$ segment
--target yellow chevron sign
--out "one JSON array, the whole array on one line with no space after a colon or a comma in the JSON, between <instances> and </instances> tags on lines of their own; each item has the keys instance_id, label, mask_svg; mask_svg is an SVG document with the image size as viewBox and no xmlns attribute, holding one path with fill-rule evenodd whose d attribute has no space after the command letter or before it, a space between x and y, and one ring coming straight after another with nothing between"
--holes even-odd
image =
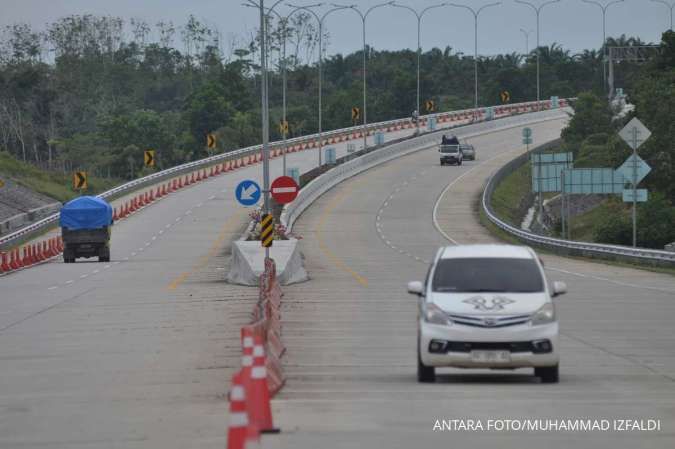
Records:
<instances>
[{"instance_id":1,"label":"yellow chevron sign","mask_svg":"<svg viewBox=\"0 0 675 449\"><path fill-rule=\"evenodd\" d=\"M155 151L153 150L145 150L144 153L144 163L146 167L154 167L155 165Z\"/></svg>"},{"instance_id":2,"label":"yellow chevron sign","mask_svg":"<svg viewBox=\"0 0 675 449\"><path fill-rule=\"evenodd\" d=\"M207 134L207 147L210 149L215 149L217 143L215 134L209 133L211 134Z\"/></svg>"},{"instance_id":3,"label":"yellow chevron sign","mask_svg":"<svg viewBox=\"0 0 675 449\"><path fill-rule=\"evenodd\" d=\"M87 189L88 185L87 180L87 173L83 171L78 171L73 174L73 188L77 190L83 190Z\"/></svg>"},{"instance_id":4,"label":"yellow chevron sign","mask_svg":"<svg viewBox=\"0 0 675 449\"><path fill-rule=\"evenodd\" d=\"M352 121L355 122L360 119L360 110L358 107L354 107L351 109L351 113Z\"/></svg>"},{"instance_id":5,"label":"yellow chevron sign","mask_svg":"<svg viewBox=\"0 0 675 449\"><path fill-rule=\"evenodd\" d=\"M262 216L261 223L261 241L262 247L268 248L272 247L273 241L274 219L271 214L266 214Z\"/></svg>"},{"instance_id":6,"label":"yellow chevron sign","mask_svg":"<svg viewBox=\"0 0 675 449\"><path fill-rule=\"evenodd\" d=\"M427 100L425 103L426 111L429 112L434 112L436 108L435 102L432 100Z\"/></svg>"}]
</instances>

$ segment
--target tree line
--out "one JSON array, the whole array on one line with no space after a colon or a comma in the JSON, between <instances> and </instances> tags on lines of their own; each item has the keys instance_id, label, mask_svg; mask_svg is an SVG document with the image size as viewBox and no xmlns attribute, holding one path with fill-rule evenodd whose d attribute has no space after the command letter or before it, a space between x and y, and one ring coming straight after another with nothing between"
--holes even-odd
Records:
<instances>
[{"instance_id":1,"label":"tree line","mask_svg":"<svg viewBox=\"0 0 675 449\"><path fill-rule=\"evenodd\" d=\"M143 149L157 149L158 170L206 156L206 133L216 132L220 153L261 142L260 117L259 40L255 34L227 43L219 32L191 16L183 26L162 22L152 25L140 20L86 15L61 18L38 31L23 23L5 27L0 40L0 148L18 159L51 169L85 169L99 175L129 180L148 171L142 165ZM309 15L298 14L287 24L270 21L271 41L270 115L273 125L281 119L281 67L286 66L288 81L288 117L291 137L317 131L318 78L317 73L318 32ZM368 117L370 122L410 116L416 105L416 51L381 51L367 47ZM439 111L472 107L473 103L473 59L449 47L424 51L421 58L421 100L434 99ZM567 98L585 90L602 94L602 49L573 54L558 44L540 48L542 99L554 95ZM362 103L362 51L326 56L324 61L323 104L324 130L352 126L350 109ZM517 53L478 58L480 105L499 104L501 91L509 91L512 102L532 101L536 94L536 51L526 55ZM624 62L617 71L617 86L627 86L640 68ZM640 45L640 39L622 37L608 40L607 45ZM282 38L286 36L287 57L282 59ZM271 127L271 139L281 138L276 126Z\"/></svg>"}]
</instances>

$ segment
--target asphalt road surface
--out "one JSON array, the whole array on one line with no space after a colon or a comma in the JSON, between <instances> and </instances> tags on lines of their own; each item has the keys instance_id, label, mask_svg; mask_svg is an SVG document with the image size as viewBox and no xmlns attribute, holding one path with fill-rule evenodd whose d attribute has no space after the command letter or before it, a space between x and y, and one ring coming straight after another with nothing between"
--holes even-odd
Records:
<instances>
[{"instance_id":1,"label":"asphalt road surface","mask_svg":"<svg viewBox=\"0 0 675 449\"><path fill-rule=\"evenodd\" d=\"M248 222L247 210L236 204L233 191L241 179L261 179L261 163L187 187L145 208L113 227L110 264L79 259L74 265L56 260L0 277L0 448L222 448L225 444L228 406L226 396L230 376L240 365L239 326L248 323L257 293L256 289L225 285L223 280L227 271L230 242L238 237ZM317 165L318 155L315 149L288 155L288 167L299 167L301 174ZM271 161L271 178L281 175L281 157ZM339 157L347 153L347 143L333 145ZM409 129L386 135L389 140L411 134ZM358 150L362 144L360 139L353 142ZM124 198L113 202L117 207Z\"/></svg>"},{"instance_id":2,"label":"asphalt road surface","mask_svg":"<svg viewBox=\"0 0 675 449\"><path fill-rule=\"evenodd\" d=\"M288 349L285 361L288 383L273 403L276 422L283 433L263 437L264 448L429 448L433 447L568 448L673 448L675 437L675 278L668 275L544 255L549 280L566 281L570 293L556 300L561 324L561 379L559 384L540 384L529 369L510 372L443 369L436 384L416 383L416 299L405 292L407 280L422 280L435 251L440 245L496 241L478 222L477 199L490 173L522 152L519 127L470 139L478 150L478 160L460 166L439 166L437 151L431 149L400 158L350 179L320 198L296 223L294 232L302 236L302 249L312 281L287 288L283 308L283 336ZM532 419L608 419L660 419L661 431L524 432L454 430L434 431L435 420L467 420ZM532 126L536 145L558 137L565 120L559 119Z\"/></svg>"}]
</instances>

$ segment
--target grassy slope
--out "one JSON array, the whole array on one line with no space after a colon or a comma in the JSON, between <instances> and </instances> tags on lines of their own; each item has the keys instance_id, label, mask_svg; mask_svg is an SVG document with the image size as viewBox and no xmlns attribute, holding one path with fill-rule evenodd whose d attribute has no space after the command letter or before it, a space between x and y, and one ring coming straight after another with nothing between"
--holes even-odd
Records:
<instances>
[{"instance_id":1,"label":"grassy slope","mask_svg":"<svg viewBox=\"0 0 675 449\"><path fill-rule=\"evenodd\" d=\"M531 171L530 164L528 163L519 168L503 180L496 188L493 194L492 201L492 206L496 214L503 220L514 226L520 227L523 217L520 216L519 206L521 199L530 193L531 175Z\"/></svg>"},{"instance_id":2,"label":"grassy slope","mask_svg":"<svg viewBox=\"0 0 675 449\"><path fill-rule=\"evenodd\" d=\"M68 175L44 171L30 165L17 160L6 152L0 152L0 176L6 179L10 179L21 185L62 202L66 202L79 194L72 189L72 179L70 174ZM102 192L111 188L118 184L120 180L96 178L89 176L88 181L89 187L86 193L91 194L96 194Z\"/></svg>"}]
</instances>

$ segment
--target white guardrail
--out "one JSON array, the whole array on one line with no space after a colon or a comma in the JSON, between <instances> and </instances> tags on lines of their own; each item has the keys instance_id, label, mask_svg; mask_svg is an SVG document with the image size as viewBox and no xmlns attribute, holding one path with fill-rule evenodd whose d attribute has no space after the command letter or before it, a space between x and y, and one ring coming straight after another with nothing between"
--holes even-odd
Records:
<instances>
[{"instance_id":1,"label":"white guardrail","mask_svg":"<svg viewBox=\"0 0 675 449\"><path fill-rule=\"evenodd\" d=\"M507 164L495 172L488 181L482 195L481 206L490 221L509 234L528 244L545 248L557 253L607 259L613 259L626 260L643 264L670 265L675 265L675 252L623 246L565 240L539 235L517 228L501 220L492 209L491 202L492 195L496 187L508 170L514 168ZM521 160L525 163L526 159Z\"/></svg>"},{"instance_id":2,"label":"white guardrail","mask_svg":"<svg viewBox=\"0 0 675 449\"><path fill-rule=\"evenodd\" d=\"M285 207L281 217L281 222L290 232L295 221L313 202L326 192L343 181L375 166L405 155L439 145L438 135L448 130L441 129L425 135L387 146L344 163L317 177L301 189L296 199ZM563 110L555 109L524 115L512 116L491 121L485 121L473 124L464 125L453 129L453 133L460 138L467 138L488 132L511 128L517 126L551 120L566 115Z\"/></svg>"},{"instance_id":3,"label":"white guardrail","mask_svg":"<svg viewBox=\"0 0 675 449\"><path fill-rule=\"evenodd\" d=\"M134 180L97 195L104 199L111 200L138 190L142 188L183 174L195 170L204 168L224 162L259 153L262 145L257 145L217 155L197 161L187 163ZM0 247L5 249L23 240L52 228L57 224L60 214L56 213L41 220L9 234L0 237ZM410 118L405 118L370 124L366 126L367 135L371 135L378 131L397 131L403 128L412 128ZM493 111L498 117L529 112L537 107L537 102L528 102L493 107ZM422 125L426 126L427 119L434 118L438 123L475 113L476 109L465 109L421 116ZM324 132L323 137L324 141L337 137L356 134L362 138L363 125ZM316 145L318 141L318 134L286 139L286 148L302 144ZM275 141L270 144L270 149L280 149L284 145L282 141ZM541 109L550 109L550 101L541 101ZM478 115L484 118L487 108L478 108Z\"/></svg>"}]
</instances>

